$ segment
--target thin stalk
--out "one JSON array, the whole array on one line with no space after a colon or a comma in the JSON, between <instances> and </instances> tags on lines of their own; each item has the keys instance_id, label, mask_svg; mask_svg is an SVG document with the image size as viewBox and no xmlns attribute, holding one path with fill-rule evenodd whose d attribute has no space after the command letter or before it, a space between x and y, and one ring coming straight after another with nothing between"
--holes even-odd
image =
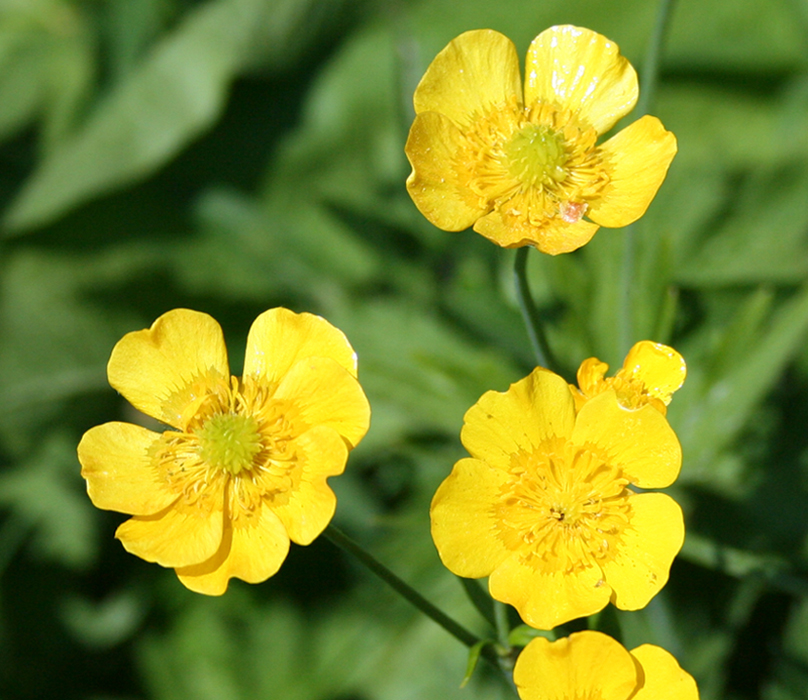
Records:
<instances>
[{"instance_id":1,"label":"thin stalk","mask_svg":"<svg viewBox=\"0 0 808 700\"><path fill-rule=\"evenodd\" d=\"M475 635L447 615L387 568L357 543L332 524L330 524L323 533L331 542L353 556L368 569L419 610L429 617L462 643L470 648L481 641ZM481 649L481 657L499 667L499 659L494 649L487 645Z\"/></svg>"},{"instance_id":2,"label":"thin stalk","mask_svg":"<svg viewBox=\"0 0 808 700\"><path fill-rule=\"evenodd\" d=\"M655 96L659 79L659 65L675 0L660 0L655 25L643 65L642 76L642 86L637 107L637 116L641 117L647 114ZM634 301L633 297L634 281L636 224L631 224L624 229L623 271L622 276L622 310L619 321L619 336L620 346L618 356L621 357L626 354L633 341L633 323Z\"/></svg>"},{"instance_id":3,"label":"thin stalk","mask_svg":"<svg viewBox=\"0 0 808 700\"><path fill-rule=\"evenodd\" d=\"M517 249L514 266L516 293L522 315L538 365L550 369L556 369L556 364L545 335L537 307L531 295L526 271L527 267L527 258L529 247L525 246Z\"/></svg>"},{"instance_id":4,"label":"thin stalk","mask_svg":"<svg viewBox=\"0 0 808 700\"><path fill-rule=\"evenodd\" d=\"M494 612L496 625L497 637L500 645L504 648L510 651L511 647L509 638L510 636L510 626L508 618L508 607L503 603L499 601L494 601Z\"/></svg>"},{"instance_id":5,"label":"thin stalk","mask_svg":"<svg viewBox=\"0 0 808 700\"><path fill-rule=\"evenodd\" d=\"M675 0L660 0L659 6L653 33L643 65L642 76L643 80L642 87L637 106L638 118L647 114L655 96L659 80L659 66L671 18Z\"/></svg>"},{"instance_id":6,"label":"thin stalk","mask_svg":"<svg viewBox=\"0 0 808 700\"><path fill-rule=\"evenodd\" d=\"M483 590L478 580L458 577L467 595L474 606L478 611L491 626L496 628L496 623L494 609L494 602L488 593Z\"/></svg>"}]
</instances>

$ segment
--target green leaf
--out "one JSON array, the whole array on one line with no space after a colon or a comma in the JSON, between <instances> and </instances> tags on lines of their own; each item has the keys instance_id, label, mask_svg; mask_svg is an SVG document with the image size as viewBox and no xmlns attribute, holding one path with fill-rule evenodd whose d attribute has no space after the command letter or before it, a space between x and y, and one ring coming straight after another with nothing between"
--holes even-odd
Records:
<instances>
[{"instance_id":1,"label":"green leaf","mask_svg":"<svg viewBox=\"0 0 808 700\"><path fill-rule=\"evenodd\" d=\"M686 285L722 285L767 283L780 284L799 283L808 276L808 199L808 171L803 160L788 166L755 173L733 195L732 212L715 234L707 239L705 243L678 271L677 280Z\"/></svg>"},{"instance_id":2,"label":"green leaf","mask_svg":"<svg viewBox=\"0 0 808 700\"><path fill-rule=\"evenodd\" d=\"M808 327L808 286L804 286L800 293L779 307L767 328L760 331L755 341L741 357L733 357L728 363L720 343L713 358L690 363L691 375L672 403L668 418L677 430L688 460L679 482L696 481L717 486L715 466L722 452L734 442L758 405L773 386L785 368L802 346ZM705 376L699 368L707 363L722 370L717 376ZM686 358L690 356L685 348L684 354ZM752 306L752 318L756 315Z\"/></svg>"},{"instance_id":3,"label":"green leaf","mask_svg":"<svg viewBox=\"0 0 808 700\"><path fill-rule=\"evenodd\" d=\"M9 509L25 522L34 533L33 545L36 552L43 558L77 569L85 568L95 557L97 544L94 510L83 489L78 488L79 465L75 453L75 442L66 435L57 433L50 436L31 459L12 470L0 474L0 505Z\"/></svg>"},{"instance_id":4,"label":"green leaf","mask_svg":"<svg viewBox=\"0 0 808 700\"><path fill-rule=\"evenodd\" d=\"M73 3L56 0L32 0L25 3L8 3L0 9L0 140L8 137L36 118L41 118L43 125L43 151L48 152L65 137L74 124L95 76L94 44L87 19Z\"/></svg>"},{"instance_id":5,"label":"green leaf","mask_svg":"<svg viewBox=\"0 0 808 700\"><path fill-rule=\"evenodd\" d=\"M84 126L38 167L13 203L6 217L6 225L14 232L49 223L73 207L149 175L177 154L184 146L214 123L223 108L230 82L244 65L256 29L273 3L268 0L214 0L191 12L176 31L157 45L142 65L99 104Z\"/></svg>"},{"instance_id":6,"label":"green leaf","mask_svg":"<svg viewBox=\"0 0 808 700\"><path fill-rule=\"evenodd\" d=\"M481 640L473 645L469 651L466 672L459 688L464 688L470 680L478 663L482 651L485 646L489 644L493 644L493 640Z\"/></svg>"}]
</instances>

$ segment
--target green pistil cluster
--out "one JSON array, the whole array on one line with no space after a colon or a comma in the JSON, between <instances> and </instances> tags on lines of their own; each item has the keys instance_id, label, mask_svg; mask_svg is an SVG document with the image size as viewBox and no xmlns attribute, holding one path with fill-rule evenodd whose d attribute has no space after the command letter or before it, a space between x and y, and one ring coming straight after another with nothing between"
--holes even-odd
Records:
<instances>
[{"instance_id":1,"label":"green pistil cluster","mask_svg":"<svg viewBox=\"0 0 808 700\"><path fill-rule=\"evenodd\" d=\"M213 416L207 421L198 433L200 444L200 456L203 461L212 467L227 471L234 475L253 466L255 458L261 450L261 436L255 419L250 416L226 413Z\"/></svg>"},{"instance_id":2,"label":"green pistil cluster","mask_svg":"<svg viewBox=\"0 0 808 700\"><path fill-rule=\"evenodd\" d=\"M562 136L548 126L529 124L514 134L504 147L510 175L524 185L533 186L543 185L563 181L567 176L567 171L564 167L568 159L567 153Z\"/></svg>"}]
</instances>

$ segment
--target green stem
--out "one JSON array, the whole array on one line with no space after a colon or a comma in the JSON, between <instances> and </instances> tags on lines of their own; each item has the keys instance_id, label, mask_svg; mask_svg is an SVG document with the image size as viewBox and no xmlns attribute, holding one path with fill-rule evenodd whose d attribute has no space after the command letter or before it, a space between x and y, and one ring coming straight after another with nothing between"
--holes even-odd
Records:
<instances>
[{"instance_id":1,"label":"green stem","mask_svg":"<svg viewBox=\"0 0 808 700\"><path fill-rule=\"evenodd\" d=\"M660 0L654 29L643 65L642 76L642 89L637 106L638 118L647 114L655 96L659 79L659 66L672 14L672 10L676 0Z\"/></svg>"},{"instance_id":2,"label":"green stem","mask_svg":"<svg viewBox=\"0 0 808 700\"><path fill-rule=\"evenodd\" d=\"M675 0L660 0L654 29L643 66L642 75L642 86L636 112L639 118L647 114L655 96L659 79L659 65ZM624 229L623 269L622 278L622 312L620 316L619 337L620 346L618 356L625 356L632 343L634 334L633 327L633 300L635 257L635 246L636 224L631 224Z\"/></svg>"},{"instance_id":3,"label":"green stem","mask_svg":"<svg viewBox=\"0 0 808 700\"><path fill-rule=\"evenodd\" d=\"M511 647L510 642L510 625L508 619L508 609L507 605L499 601L494 601L494 612L498 642L503 648L509 651Z\"/></svg>"},{"instance_id":4,"label":"green stem","mask_svg":"<svg viewBox=\"0 0 808 700\"><path fill-rule=\"evenodd\" d=\"M516 253L514 268L517 298L523 318L538 364L543 367L550 369L556 369L556 364L545 335L537 308L531 295L527 278L527 258L529 247L525 246L518 249Z\"/></svg>"},{"instance_id":5,"label":"green stem","mask_svg":"<svg viewBox=\"0 0 808 700\"><path fill-rule=\"evenodd\" d=\"M416 591L335 526L331 523L323 533L331 542L353 556L368 569L419 610L429 617L462 643L470 648L481 640L475 635L451 618ZM498 656L495 651L489 644L482 648L481 655L494 665L499 666Z\"/></svg>"}]
</instances>

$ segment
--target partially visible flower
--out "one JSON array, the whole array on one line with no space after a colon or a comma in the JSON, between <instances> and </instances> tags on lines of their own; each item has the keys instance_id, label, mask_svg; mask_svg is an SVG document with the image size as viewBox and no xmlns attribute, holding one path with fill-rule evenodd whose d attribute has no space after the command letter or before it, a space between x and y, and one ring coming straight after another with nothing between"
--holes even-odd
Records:
<instances>
[{"instance_id":1,"label":"partially visible flower","mask_svg":"<svg viewBox=\"0 0 808 700\"><path fill-rule=\"evenodd\" d=\"M698 688L692 676L683 670L671 654L658 646L645 644L629 652L615 640L602 633L594 631L583 631L553 642L540 637L535 638L521 651L514 668L514 680L521 700L576 700L596 698L602 700L699 700Z\"/></svg>"},{"instance_id":2,"label":"partially visible flower","mask_svg":"<svg viewBox=\"0 0 808 700\"><path fill-rule=\"evenodd\" d=\"M660 187L677 149L675 137L653 116L644 116L599 146L596 140L634 107L638 96L637 74L612 41L591 30L565 25L548 28L533 40L527 55L524 91L515 47L508 38L492 30L467 31L449 43L432 61L414 94L415 117L405 149L413 170L406 183L413 201L427 219L442 230L459 231L469 227L505 248L533 245L545 253L555 254L573 251L588 242L600 226L623 227L642 216Z\"/></svg>"},{"instance_id":3,"label":"partially visible flower","mask_svg":"<svg viewBox=\"0 0 808 700\"><path fill-rule=\"evenodd\" d=\"M349 452L369 429L369 406L356 377L356 355L344 335L322 318L278 308L262 313L249 329L243 378L231 377L221 328L214 319L203 313L182 309L170 311L156 320L150 329L129 333L115 345L108 366L109 382L136 408L170 427L160 434L129 423L113 422L89 429L77 449L90 498L97 507L134 515L117 529L116 536L130 553L175 570L183 584L192 590L211 595L223 594L232 576L256 584L275 574L285 559L290 541L308 545L323 531L333 515L337 500L325 480L343 472Z\"/></svg>"},{"instance_id":4,"label":"partially visible flower","mask_svg":"<svg viewBox=\"0 0 808 700\"><path fill-rule=\"evenodd\" d=\"M612 377L604 378L609 366L596 358L589 358L580 365L577 375L578 387L571 386L578 409L586 401L608 389L613 389L621 405L627 408L635 408L649 404L665 415L673 394L683 385L686 375L686 365L682 356L671 347L649 341L640 341L632 347L625 359L622 368Z\"/></svg>"},{"instance_id":5,"label":"partially visible flower","mask_svg":"<svg viewBox=\"0 0 808 700\"><path fill-rule=\"evenodd\" d=\"M515 606L526 623L545 630L572 619L597 612L610 601L623 610L643 608L667 581L671 564L684 540L683 514L674 500L662 493L636 493L632 487L663 488L675 481L681 466L681 446L665 418L650 405L629 412L620 405L612 388L594 397L577 412L567 382L552 372L540 368L502 393L489 391L466 413L460 439L472 457L458 461L449 477L439 486L431 505L432 535L443 563L457 576L488 579L489 591L495 599Z\"/></svg>"}]
</instances>

